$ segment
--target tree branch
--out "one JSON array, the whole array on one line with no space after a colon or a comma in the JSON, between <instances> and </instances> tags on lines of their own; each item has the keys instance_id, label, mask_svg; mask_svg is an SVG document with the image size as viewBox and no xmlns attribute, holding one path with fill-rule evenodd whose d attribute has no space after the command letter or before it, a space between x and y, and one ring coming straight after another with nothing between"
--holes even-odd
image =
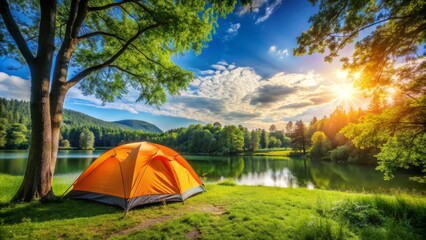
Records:
<instances>
[{"instance_id":1,"label":"tree branch","mask_svg":"<svg viewBox=\"0 0 426 240\"><path fill-rule=\"evenodd\" d=\"M115 34L99 31L95 31L97 32L88 33L78 37L78 41L81 41L91 37L98 36L108 36L113 37L122 41L126 41L124 38L120 37ZM161 66L163 65L159 62L149 57L142 51L136 46L133 43L129 46L132 46L135 50L141 54L148 60L152 62Z\"/></svg>"},{"instance_id":2,"label":"tree branch","mask_svg":"<svg viewBox=\"0 0 426 240\"><path fill-rule=\"evenodd\" d=\"M10 10L7 0L0 0L0 13L3 19L7 29L16 43L18 47L19 50L25 59L27 63L30 67L32 66L35 60L34 56L31 52L28 46L13 17Z\"/></svg>"},{"instance_id":3,"label":"tree branch","mask_svg":"<svg viewBox=\"0 0 426 240\"><path fill-rule=\"evenodd\" d=\"M82 71L76 75L67 82L67 87L68 89L72 87L76 84L81 80L89 75L94 72L102 69L108 66L114 62L117 58L121 56L132 43L135 40L144 32L154 28L160 26L160 23L154 23L156 24L149 25L141 29L131 38L124 44L120 50L113 55L113 56L103 63L90 67Z\"/></svg>"},{"instance_id":4,"label":"tree branch","mask_svg":"<svg viewBox=\"0 0 426 240\"><path fill-rule=\"evenodd\" d=\"M403 19L411 16L409 15L407 16L395 17L391 17L380 20L364 26L356 30L346 37L339 45L336 50L329 54L329 56L333 56L345 46L347 41L348 41L357 34L363 30L364 30L373 26L390 20L399 19Z\"/></svg>"},{"instance_id":5,"label":"tree branch","mask_svg":"<svg viewBox=\"0 0 426 240\"><path fill-rule=\"evenodd\" d=\"M89 33L80 36L77 38L79 42L80 41L85 40L85 39L96 36L108 36L113 37L122 41L125 41L125 39L115 34L111 33L109 33L101 31L97 31Z\"/></svg>"},{"instance_id":6,"label":"tree branch","mask_svg":"<svg viewBox=\"0 0 426 240\"><path fill-rule=\"evenodd\" d=\"M139 2L140 1L134 0L122 0L124 1L108 4L103 6L93 7L89 7L87 11L92 12L106 10L113 7L117 7L122 5L126 3L133 3L137 5L143 9L146 12L155 20L158 22L159 19L156 18L151 10L144 5Z\"/></svg>"},{"instance_id":7,"label":"tree branch","mask_svg":"<svg viewBox=\"0 0 426 240\"><path fill-rule=\"evenodd\" d=\"M88 8L89 12L98 11L100 11L108 9L114 7L119 6L128 2L131 2L131 0L124 0L120 2L117 2L109 4L102 6L94 7L90 7Z\"/></svg>"},{"instance_id":8,"label":"tree branch","mask_svg":"<svg viewBox=\"0 0 426 240\"><path fill-rule=\"evenodd\" d=\"M144 53L140 50L133 44L130 45L136 49L136 51L137 51L141 54L148 60L152 62L161 66L163 66L161 63L150 58Z\"/></svg>"},{"instance_id":9,"label":"tree branch","mask_svg":"<svg viewBox=\"0 0 426 240\"><path fill-rule=\"evenodd\" d=\"M79 2L78 7L77 14L75 18L75 20L72 25L71 32L71 36L72 38L76 38L78 34L86 16L88 12L88 0L83 0Z\"/></svg>"},{"instance_id":10,"label":"tree branch","mask_svg":"<svg viewBox=\"0 0 426 240\"><path fill-rule=\"evenodd\" d=\"M117 65L111 65L113 64L109 65L109 67L116 68L121 71L133 76L141 78L139 77L143 77L139 75L131 72L128 70L121 67Z\"/></svg>"}]
</instances>

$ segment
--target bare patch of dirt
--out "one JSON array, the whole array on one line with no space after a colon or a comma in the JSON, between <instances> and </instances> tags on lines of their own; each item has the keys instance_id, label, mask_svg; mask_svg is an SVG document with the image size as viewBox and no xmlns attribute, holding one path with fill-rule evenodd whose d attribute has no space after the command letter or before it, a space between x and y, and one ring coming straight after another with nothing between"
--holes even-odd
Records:
<instances>
[{"instance_id":1,"label":"bare patch of dirt","mask_svg":"<svg viewBox=\"0 0 426 240\"><path fill-rule=\"evenodd\" d=\"M111 236L109 237L116 236L122 236L137 232L148 228L152 226L153 225L161 223L175 218L177 216L175 215L165 215L167 216L163 216L156 218L147 219L139 224L135 226L128 228L123 229L115 233Z\"/></svg>"},{"instance_id":2,"label":"bare patch of dirt","mask_svg":"<svg viewBox=\"0 0 426 240\"><path fill-rule=\"evenodd\" d=\"M222 207L224 206L214 205L200 205L202 206L198 206L193 210L197 210L197 209L202 212L205 212L210 213L214 215L218 216L222 215L225 211L226 210Z\"/></svg>"},{"instance_id":3,"label":"bare patch of dirt","mask_svg":"<svg viewBox=\"0 0 426 240\"><path fill-rule=\"evenodd\" d=\"M174 214L167 215L163 215L156 218L146 219L142 221L138 224L134 226L128 228L122 229L116 232L109 236L109 238L116 236L123 236L138 232L149 228L154 225L178 218L186 214L186 213L197 212L209 213L215 216L219 216L224 214L225 210L223 206L217 205L204 204L202 205L184 205L185 210ZM198 239L200 235L200 231L196 228L185 234L189 239Z\"/></svg>"},{"instance_id":4,"label":"bare patch of dirt","mask_svg":"<svg viewBox=\"0 0 426 240\"><path fill-rule=\"evenodd\" d=\"M200 231L196 228L195 228L189 232L186 233L185 236L186 237L189 239L190 239L194 240L199 239L200 235L201 235Z\"/></svg>"}]
</instances>

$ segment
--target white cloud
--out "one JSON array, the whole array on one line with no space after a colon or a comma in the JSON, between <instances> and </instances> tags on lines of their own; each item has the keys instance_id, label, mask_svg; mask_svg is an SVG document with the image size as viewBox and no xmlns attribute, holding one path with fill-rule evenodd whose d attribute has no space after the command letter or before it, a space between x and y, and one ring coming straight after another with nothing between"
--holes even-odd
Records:
<instances>
[{"instance_id":1,"label":"white cloud","mask_svg":"<svg viewBox=\"0 0 426 240\"><path fill-rule=\"evenodd\" d=\"M30 98L30 88L31 84L30 81L22 79L22 78L16 76L12 76L5 73L4 72L0 72L0 95L1 97L10 99L11 98L21 100L29 100Z\"/></svg>"},{"instance_id":2,"label":"white cloud","mask_svg":"<svg viewBox=\"0 0 426 240\"><path fill-rule=\"evenodd\" d=\"M239 23L235 23L235 24L231 22L229 26L225 32L225 34L222 39L223 42L225 42L229 41L236 36L237 36L239 30L241 26L241 24Z\"/></svg>"},{"instance_id":3,"label":"white cloud","mask_svg":"<svg viewBox=\"0 0 426 240\"><path fill-rule=\"evenodd\" d=\"M279 0L276 0L266 7L265 14L261 17L256 19L256 24L258 24L267 20L271 15L277 6L278 7L281 3L283 1Z\"/></svg>"},{"instance_id":4,"label":"white cloud","mask_svg":"<svg viewBox=\"0 0 426 240\"><path fill-rule=\"evenodd\" d=\"M271 16L274 11L282 2L282 0L253 0L252 3L240 9L239 14L241 16L247 13L252 13L256 14L255 20L256 19L255 23L257 24L261 23L265 21ZM262 13L261 17L259 14Z\"/></svg>"},{"instance_id":5,"label":"white cloud","mask_svg":"<svg viewBox=\"0 0 426 240\"><path fill-rule=\"evenodd\" d=\"M281 60L288 56L289 54L289 53L288 49L284 48L286 49L279 49L274 45L273 45L269 48L268 52L273 55L277 57Z\"/></svg>"},{"instance_id":6,"label":"white cloud","mask_svg":"<svg viewBox=\"0 0 426 240\"><path fill-rule=\"evenodd\" d=\"M232 24L231 22L231 25L227 30L226 32L231 34L236 33L237 33L239 29L241 26L241 24L240 23Z\"/></svg>"},{"instance_id":7,"label":"white cloud","mask_svg":"<svg viewBox=\"0 0 426 240\"><path fill-rule=\"evenodd\" d=\"M267 127L273 123L284 127L283 118L299 116L307 111L334 101L332 93L328 88L329 83L321 76L313 72L303 73L278 73L268 78L263 78L253 69L249 67L238 67L233 64L224 66L224 62L210 66L215 70L200 76L191 84L191 90L183 92L180 96L170 97L168 103L160 109L160 114L189 118L203 122L213 122L218 121L224 124L241 124L250 128L261 127Z\"/></svg>"},{"instance_id":8,"label":"white cloud","mask_svg":"<svg viewBox=\"0 0 426 240\"><path fill-rule=\"evenodd\" d=\"M71 88L65 100L69 103L83 105L99 108L124 110L133 113L146 112L157 115L181 117L207 123L218 121L224 124L241 124L250 128L267 127L272 124L284 127L284 118L302 117L314 109L321 109L335 103L335 97L330 87L330 82L314 72L300 73L287 73L281 72L267 78L262 77L253 68L237 66L224 61L220 61L204 71L192 82L189 89L174 97L169 96L166 104L159 108L148 106L143 103L135 103L139 93L134 89L129 89L129 93L112 103L103 104L102 101L92 96L85 96L77 87ZM29 99L29 81L0 72L0 96L10 98ZM321 116L330 113L325 112Z\"/></svg>"}]
</instances>

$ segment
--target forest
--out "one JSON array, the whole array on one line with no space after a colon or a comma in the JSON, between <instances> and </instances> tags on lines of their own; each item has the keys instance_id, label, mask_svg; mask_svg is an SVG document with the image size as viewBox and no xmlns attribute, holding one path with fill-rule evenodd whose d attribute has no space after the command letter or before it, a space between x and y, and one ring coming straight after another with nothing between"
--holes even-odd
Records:
<instances>
[{"instance_id":1,"label":"forest","mask_svg":"<svg viewBox=\"0 0 426 240\"><path fill-rule=\"evenodd\" d=\"M374 156L377 152L376 148L359 149L348 139L340 131L350 123L357 123L367 112L360 109L346 111L341 107L337 107L331 114L320 119L314 117L308 124L301 120L288 122L285 129L279 129L273 124L267 129L254 129L250 130L243 126L227 125L223 126L218 122L204 125L196 124L183 128L172 129L163 133L138 130L125 125L100 120L75 111L65 110L64 123L61 127L60 145L62 149L88 149L112 147L129 142L142 141L149 141L166 145L173 148L182 153L215 155L227 155L256 152L261 149L287 148L308 155L313 159L321 159L339 162L366 162L370 163L375 161ZM29 148L30 131L31 127L29 115L29 103L24 101L0 99L0 149L25 149Z\"/></svg>"}]
</instances>

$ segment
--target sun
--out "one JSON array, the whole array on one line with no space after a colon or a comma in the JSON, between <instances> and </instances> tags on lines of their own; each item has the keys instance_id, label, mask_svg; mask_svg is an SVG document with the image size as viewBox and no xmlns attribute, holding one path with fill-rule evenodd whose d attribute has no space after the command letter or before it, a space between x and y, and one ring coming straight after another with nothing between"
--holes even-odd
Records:
<instances>
[{"instance_id":1,"label":"sun","mask_svg":"<svg viewBox=\"0 0 426 240\"><path fill-rule=\"evenodd\" d=\"M341 85L343 86L339 86L336 88L336 92L339 99L344 100L351 100L354 96L355 92L354 88L350 85Z\"/></svg>"},{"instance_id":2,"label":"sun","mask_svg":"<svg viewBox=\"0 0 426 240\"><path fill-rule=\"evenodd\" d=\"M353 99L356 92L354 88L351 84L338 84L340 85L335 85L333 88L333 90L338 100L343 101L349 101Z\"/></svg>"}]
</instances>

